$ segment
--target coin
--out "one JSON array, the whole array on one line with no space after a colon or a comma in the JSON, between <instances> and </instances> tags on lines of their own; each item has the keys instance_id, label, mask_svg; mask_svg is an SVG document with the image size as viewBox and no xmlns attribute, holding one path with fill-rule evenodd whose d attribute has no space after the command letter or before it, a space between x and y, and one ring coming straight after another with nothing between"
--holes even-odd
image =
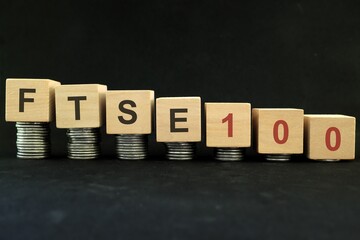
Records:
<instances>
[{"instance_id":1,"label":"coin","mask_svg":"<svg viewBox=\"0 0 360 240\"><path fill-rule=\"evenodd\" d=\"M269 154L265 156L266 160L271 161L289 161L291 157L291 155L289 154Z\"/></svg>"},{"instance_id":2,"label":"coin","mask_svg":"<svg viewBox=\"0 0 360 240\"><path fill-rule=\"evenodd\" d=\"M71 159L95 159L99 157L100 153L100 140L101 142L100 129L98 128L74 128L67 130L68 144L68 157Z\"/></svg>"},{"instance_id":3,"label":"coin","mask_svg":"<svg viewBox=\"0 0 360 240\"><path fill-rule=\"evenodd\" d=\"M125 160L141 160L147 158L148 152L148 136L143 134L120 134L115 136L117 157L120 159Z\"/></svg>"},{"instance_id":4,"label":"coin","mask_svg":"<svg viewBox=\"0 0 360 240\"><path fill-rule=\"evenodd\" d=\"M17 148L17 157L27 159L41 159L49 157L51 148L50 147L50 132L49 123L31 122L16 122L17 134L17 138L16 142Z\"/></svg>"},{"instance_id":5,"label":"coin","mask_svg":"<svg viewBox=\"0 0 360 240\"><path fill-rule=\"evenodd\" d=\"M243 160L244 156L244 149L242 148L215 148L215 159L222 161L238 161Z\"/></svg>"},{"instance_id":6,"label":"coin","mask_svg":"<svg viewBox=\"0 0 360 240\"><path fill-rule=\"evenodd\" d=\"M167 149L167 153L166 155L169 160L191 160L194 158L195 154L196 144L193 142L167 142L169 143L165 143Z\"/></svg>"}]
</instances>

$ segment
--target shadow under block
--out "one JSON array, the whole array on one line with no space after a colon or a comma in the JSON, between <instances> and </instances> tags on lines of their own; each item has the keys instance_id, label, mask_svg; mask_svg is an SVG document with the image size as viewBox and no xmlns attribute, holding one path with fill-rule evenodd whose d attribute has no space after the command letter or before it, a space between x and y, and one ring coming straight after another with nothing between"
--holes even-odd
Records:
<instances>
[{"instance_id":1,"label":"shadow under block","mask_svg":"<svg viewBox=\"0 0 360 240\"><path fill-rule=\"evenodd\" d=\"M168 98L156 98L156 133L157 142L201 142L201 97L170 97Z\"/></svg>"},{"instance_id":2,"label":"shadow under block","mask_svg":"<svg viewBox=\"0 0 360 240\"><path fill-rule=\"evenodd\" d=\"M94 128L101 127L104 121L105 109L105 94L108 86L96 84L80 84L78 85L61 85L55 89L56 111L56 124L57 128Z\"/></svg>"},{"instance_id":3,"label":"shadow under block","mask_svg":"<svg viewBox=\"0 0 360 240\"><path fill-rule=\"evenodd\" d=\"M206 147L251 147L251 107L250 103L205 103L206 127Z\"/></svg>"},{"instance_id":4,"label":"shadow under block","mask_svg":"<svg viewBox=\"0 0 360 240\"><path fill-rule=\"evenodd\" d=\"M62 83L48 79L12 79L10 78L6 80L6 121L15 122L51 122L54 117L54 88Z\"/></svg>"},{"instance_id":5,"label":"shadow under block","mask_svg":"<svg viewBox=\"0 0 360 240\"><path fill-rule=\"evenodd\" d=\"M355 117L342 115L318 114L306 114L304 122L305 124L305 148L306 154L309 159L316 160L351 160L355 159L355 138L356 134L355 130L356 126L356 121Z\"/></svg>"},{"instance_id":6,"label":"shadow under block","mask_svg":"<svg viewBox=\"0 0 360 240\"><path fill-rule=\"evenodd\" d=\"M253 127L255 143L258 153L263 154L299 154L303 153L304 119L304 111L301 109L279 108L256 108L252 110Z\"/></svg>"},{"instance_id":7,"label":"shadow under block","mask_svg":"<svg viewBox=\"0 0 360 240\"><path fill-rule=\"evenodd\" d=\"M120 90L118 91L107 91L106 96L106 128L107 134L151 134L152 130L152 122L154 106L154 91L150 90L132 90L126 91Z\"/></svg>"}]
</instances>

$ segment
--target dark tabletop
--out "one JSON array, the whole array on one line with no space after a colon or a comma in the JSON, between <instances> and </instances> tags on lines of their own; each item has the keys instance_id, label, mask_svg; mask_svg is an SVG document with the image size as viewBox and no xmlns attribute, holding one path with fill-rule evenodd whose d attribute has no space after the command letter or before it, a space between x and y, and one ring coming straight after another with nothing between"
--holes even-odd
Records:
<instances>
[{"instance_id":1,"label":"dark tabletop","mask_svg":"<svg viewBox=\"0 0 360 240\"><path fill-rule=\"evenodd\" d=\"M0 163L0 239L94 239L132 239L136 238L157 239L306 239L359 239L360 191L359 161L332 163L323 163L304 161L296 161L285 163L264 162L252 159L242 162L226 163L203 159L196 161L177 162L153 159L145 161L121 161L108 158L95 161L72 161L63 159L39 160L20 160L13 158L1 158Z\"/></svg>"}]
</instances>

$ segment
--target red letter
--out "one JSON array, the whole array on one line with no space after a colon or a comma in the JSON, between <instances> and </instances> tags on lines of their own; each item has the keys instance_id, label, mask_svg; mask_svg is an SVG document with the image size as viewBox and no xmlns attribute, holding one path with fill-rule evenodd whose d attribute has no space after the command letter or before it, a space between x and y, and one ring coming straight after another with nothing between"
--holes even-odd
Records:
<instances>
[{"instance_id":1,"label":"red letter","mask_svg":"<svg viewBox=\"0 0 360 240\"><path fill-rule=\"evenodd\" d=\"M331 127L326 131L325 140L326 146L330 151L334 151L338 150L341 144L341 135L339 129L335 127ZM336 141L334 146L331 145L331 133L335 131Z\"/></svg>"},{"instance_id":2,"label":"red letter","mask_svg":"<svg viewBox=\"0 0 360 240\"><path fill-rule=\"evenodd\" d=\"M289 130L288 125L284 120L279 120L275 122L273 129L273 135L275 142L279 144L283 144L287 142L289 134ZM279 129L279 125L282 125L284 133L283 134L283 138L281 139L279 139L279 135L278 131Z\"/></svg>"},{"instance_id":3,"label":"red letter","mask_svg":"<svg viewBox=\"0 0 360 240\"><path fill-rule=\"evenodd\" d=\"M234 114L230 113L223 119L222 118L222 123L228 122L228 137L233 137L233 115Z\"/></svg>"}]
</instances>

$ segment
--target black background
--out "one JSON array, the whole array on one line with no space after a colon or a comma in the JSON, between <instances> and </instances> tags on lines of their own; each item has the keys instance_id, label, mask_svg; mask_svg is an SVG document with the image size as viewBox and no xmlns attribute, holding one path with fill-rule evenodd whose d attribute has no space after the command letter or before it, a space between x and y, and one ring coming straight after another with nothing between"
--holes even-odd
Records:
<instances>
[{"instance_id":1,"label":"black background","mask_svg":"<svg viewBox=\"0 0 360 240\"><path fill-rule=\"evenodd\" d=\"M0 113L4 117L5 79L9 77L46 78L57 80L64 84L85 83L99 83L107 85L109 89L154 89L157 96L201 96L203 101L232 101L251 102L253 107L293 107L305 109L305 113L340 113L360 117L360 9L358 1L98 1L34 1L0 0L0 66L1 92ZM112 136L104 136L103 149L109 160L88 163L68 161L39 162L8 159L16 156L14 123L5 123L3 117L0 122L0 153L1 157L0 182L0 231L20 238L25 236L46 237L87 237L142 236L170 238L203 237L262 237L278 239L299 236L308 238L357 237L358 202L359 192L358 162L329 165L309 163L289 163L282 165L257 162L240 165L218 165L214 162L170 163L156 160L163 159L164 148L151 137L150 147L153 163L114 162L114 149ZM66 156L66 144L65 131L52 128L53 153L60 158ZM200 147L199 156L211 155L211 150L204 148L204 140ZM64 219L70 224L66 227L60 224ZM222 187L221 181L231 185ZM83 218L90 211L93 215ZM122 177L119 181L116 169ZM205 217L207 210L211 216Z\"/></svg>"},{"instance_id":2,"label":"black background","mask_svg":"<svg viewBox=\"0 0 360 240\"><path fill-rule=\"evenodd\" d=\"M64 83L99 83L107 85L109 89L154 89L157 96L201 96L203 101L239 101L252 103L252 107L293 107L305 109L305 113L341 113L359 117L360 105L359 91L360 61L360 9L357 2L303 1L89 1L2 1L0 5L0 49L1 105L4 106L4 91L5 79L9 77L50 78ZM12 123L5 124L1 119L1 154L15 155L15 130ZM55 129L54 149L56 154L65 155L66 141L64 132ZM110 137L104 147L106 154L114 155ZM152 154L157 154L163 145L151 144Z\"/></svg>"}]
</instances>

